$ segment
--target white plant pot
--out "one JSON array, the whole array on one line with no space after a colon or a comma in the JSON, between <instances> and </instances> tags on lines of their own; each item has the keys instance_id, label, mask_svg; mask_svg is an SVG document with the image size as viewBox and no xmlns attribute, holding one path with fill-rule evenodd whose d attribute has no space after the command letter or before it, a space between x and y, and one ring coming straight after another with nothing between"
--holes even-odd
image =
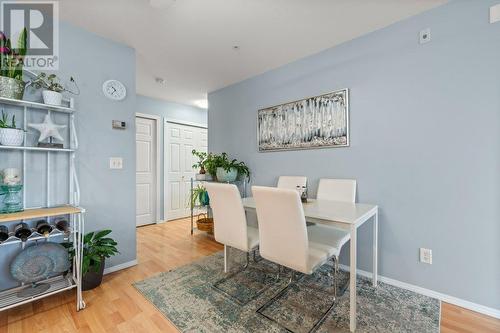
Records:
<instances>
[{"instance_id":1,"label":"white plant pot","mask_svg":"<svg viewBox=\"0 0 500 333\"><path fill-rule=\"evenodd\" d=\"M195 179L201 181L206 180L206 174L195 174Z\"/></svg>"},{"instance_id":2,"label":"white plant pot","mask_svg":"<svg viewBox=\"0 0 500 333\"><path fill-rule=\"evenodd\" d=\"M62 95L61 93L48 90L43 90L45 91L42 91L43 100L45 104L60 106L62 103Z\"/></svg>"},{"instance_id":3,"label":"white plant pot","mask_svg":"<svg viewBox=\"0 0 500 333\"><path fill-rule=\"evenodd\" d=\"M24 138L24 131L19 129L9 128L0 128L0 144L6 146L20 146L23 144Z\"/></svg>"}]
</instances>

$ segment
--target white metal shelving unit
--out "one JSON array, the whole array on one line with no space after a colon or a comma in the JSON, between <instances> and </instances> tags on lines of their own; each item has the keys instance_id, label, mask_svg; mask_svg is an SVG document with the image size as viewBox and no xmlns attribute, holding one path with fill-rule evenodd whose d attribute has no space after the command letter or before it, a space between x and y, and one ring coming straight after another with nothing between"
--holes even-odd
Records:
<instances>
[{"instance_id":1,"label":"white metal shelving unit","mask_svg":"<svg viewBox=\"0 0 500 333\"><path fill-rule=\"evenodd\" d=\"M0 98L0 105L9 105L22 108L23 116L23 129L25 130L24 147L0 146L0 153L20 151L22 155L23 189L23 201L24 211L10 214L0 214L0 224L15 221L26 221L38 218L45 218L49 221L49 217L62 216L69 216L70 229L68 235L54 229L47 238L35 232L24 242L11 235L4 243L0 243L0 247L19 243L22 250L28 243L48 241L53 238L62 236L72 240L75 248L75 255L72 267L72 271L65 275L56 276L41 282L50 284L50 289L43 293L32 297L24 298L19 297L17 293L26 286L22 285L0 292L0 311L34 301L70 289L76 289L77 298L76 305L77 311L86 307L82 295L82 286L81 275L84 226L84 217L85 209L79 207L80 191L75 165L75 158L78 147L78 142L75 127L75 109L63 106L52 106L41 103ZM27 116L29 112L46 112L49 116L53 112L68 114L69 148L48 148L27 146L26 134L27 128ZM30 186L26 182L26 165L27 155L31 152L43 152L47 154L46 165L46 200L45 207L38 207L26 208L26 193ZM51 172L51 154L68 154L68 201L67 205L52 207L50 198ZM0 250L0 263L2 259Z\"/></svg>"}]
</instances>

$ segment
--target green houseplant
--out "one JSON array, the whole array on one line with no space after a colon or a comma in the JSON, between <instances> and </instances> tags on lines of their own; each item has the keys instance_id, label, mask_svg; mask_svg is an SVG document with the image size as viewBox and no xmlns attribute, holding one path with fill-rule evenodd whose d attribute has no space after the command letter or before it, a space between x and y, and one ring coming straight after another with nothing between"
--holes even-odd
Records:
<instances>
[{"instance_id":1,"label":"green houseplant","mask_svg":"<svg viewBox=\"0 0 500 333\"><path fill-rule=\"evenodd\" d=\"M43 89L42 94L43 100L45 104L54 105L60 106L62 102L63 92L68 92L75 95L79 95L79 90L73 77L70 77L70 82L74 84L77 90L73 91L64 87L62 84L60 79L54 74L47 74L42 72L30 83L33 88L38 89Z\"/></svg>"},{"instance_id":2,"label":"green houseplant","mask_svg":"<svg viewBox=\"0 0 500 333\"><path fill-rule=\"evenodd\" d=\"M2 115L0 119L0 144L6 146L22 146L24 139L24 130L20 129L16 127L15 115L12 116L10 124L8 120L8 116L2 109Z\"/></svg>"},{"instance_id":3,"label":"green houseplant","mask_svg":"<svg viewBox=\"0 0 500 333\"><path fill-rule=\"evenodd\" d=\"M0 31L0 97L21 100L23 97L26 83L23 80L23 72L24 60L27 50L27 31L25 27L19 35L17 49L12 48L12 44L10 39L6 37L4 33Z\"/></svg>"},{"instance_id":4,"label":"green houseplant","mask_svg":"<svg viewBox=\"0 0 500 333\"><path fill-rule=\"evenodd\" d=\"M205 206L209 204L209 200L208 193L206 189L203 185L199 184L198 186L194 188L191 194L190 199L190 203L191 207L195 207L198 203L203 206Z\"/></svg>"},{"instance_id":5,"label":"green houseplant","mask_svg":"<svg viewBox=\"0 0 500 333\"><path fill-rule=\"evenodd\" d=\"M101 284L105 265L105 259L110 257L119 253L116 247L117 243L114 239L107 237L112 231L110 230L104 230L96 232L90 232L84 235L83 244L83 257L81 271L82 269L82 290L90 290L95 288ZM71 259L75 256L75 251L73 243L66 243L65 245L68 249Z\"/></svg>"},{"instance_id":6,"label":"green houseplant","mask_svg":"<svg viewBox=\"0 0 500 333\"><path fill-rule=\"evenodd\" d=\"M197 162L191 166L195 169L199 169L199 170L198 174L194 175L197 180L206 180L206 172L205 165L208 155L206 152L201 152L194 149L192 151L192 155L198 158L198 162Z\"/></svg>"},{"instance_id":7,"label":"green houseplant","mask_svg":"<svg viewBox=\"0 0 500 333\"><path fill-rule=\"evenodd\" d=\"M244 162L240 162L235 159L229 160L227 153L224 152L219 155L217 154L209 153L205 162L205 167L208 172L220 182L230 182L242 177L250 178L250 173L249 169Z\"/></svg>"}]
</instances>

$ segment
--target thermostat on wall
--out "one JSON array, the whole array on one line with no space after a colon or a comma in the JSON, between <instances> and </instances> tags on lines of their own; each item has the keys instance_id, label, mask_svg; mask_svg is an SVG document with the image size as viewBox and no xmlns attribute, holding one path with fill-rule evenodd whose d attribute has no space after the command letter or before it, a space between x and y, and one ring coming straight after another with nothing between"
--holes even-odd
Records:
<instances>
[{"instance_id":1,"label":"thermostat on wall","mask_svg":"<svg viewBox=\"0 0 500 333\"><path fill-rule=\"evenodd\" d=\"M118 120L113 120L112 123L112 128L115 129L126 129L126 122Z\"/></svg>"}]
</instances>

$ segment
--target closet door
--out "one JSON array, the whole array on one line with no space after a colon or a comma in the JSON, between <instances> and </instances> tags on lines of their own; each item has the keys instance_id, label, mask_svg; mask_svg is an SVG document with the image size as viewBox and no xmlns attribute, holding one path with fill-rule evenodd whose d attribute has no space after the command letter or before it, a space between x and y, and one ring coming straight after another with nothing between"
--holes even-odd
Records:
<instances>
[{"instance_id":1,"label":"closet door","mask_svg":"<svg viewBox=\"0 0 500 333\"><path fill-rule=\"evenodd\" d=\"M165 128L165 142L164 146L165 170L165 220L171 220L186 217L190 215L189 203L190 185L190 180L194 175L196 171L192 167L196 160L192 154L192 150L207 151L207 129L194 126L190 126L171 122L167 122Z\"/></svg>"}]
</instances>

